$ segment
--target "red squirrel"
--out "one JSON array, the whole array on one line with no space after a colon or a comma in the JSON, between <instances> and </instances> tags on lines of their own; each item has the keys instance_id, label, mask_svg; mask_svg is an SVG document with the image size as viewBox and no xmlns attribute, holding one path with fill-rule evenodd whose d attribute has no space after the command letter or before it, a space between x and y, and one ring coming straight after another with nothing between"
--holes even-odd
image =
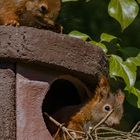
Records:
<instances>
[{"instance_id":1,"label":"red squirrel","mask_svg":"<svg viewBox=\"0 0 140 140\"><path fill-rule=\"evenodd\" d=\"M113 95L110 89L109 83L106 77L104 75L100 80L98 85L95 91L95 96L90 99L83 104L72 106L68 106L63 108L59 110L51 116L59 122L61 123L65 123L65 124L67 128L85 132L90 128L88 127L93 127L98 123L113 109L113 111L112 113L107 119L104 123L105 124L108 126L112 126L118 124L119 124L120 121L123 115L123 111L124 93L120 90L119 90L114 94ZM58 139L59 140L61 136L59 134L57 138L56 136L56 140Z\"/></svg>"},{"instance_id":2,"label":"red squirrel","mask_svg":"<svg viewBox=\"0 0 140 140\"><path fill-rule=\"evenodd\" d=\"M0 24L3 25L12 25L17 26L21 25L26 26L39 27L50 28L54 26L55 25L55 21L57 18L59 14L59 12L61 8L61 0L0 0Z\"/></svg>"}]
</instances>

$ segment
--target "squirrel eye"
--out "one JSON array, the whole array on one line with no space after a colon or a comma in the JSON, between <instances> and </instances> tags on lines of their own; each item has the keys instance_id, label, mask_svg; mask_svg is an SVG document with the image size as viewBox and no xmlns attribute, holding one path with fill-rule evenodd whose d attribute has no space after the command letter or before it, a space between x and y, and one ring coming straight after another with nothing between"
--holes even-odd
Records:
<instances>
[{"instance_id":1,"label":"squirrel eye","mask_svg":"<svg viewBox=\"0 0 140 140\"><path fill-rule=\"evenodd\" d=\"M40 8L40 12L44 14L46 14L48 11L48 7L44 5L41 5Z\"/></svg>"},{"instance_id":2,"label":"squirrel eye","mask_svg":"<svg viewBox=\"0 0 140 140\"><path fill-rule=\"evenodd\" d=\"M104 108L103 108L105 112L109 112L111 110L111 106L109 105L105 105Z\"/></svg>"}]
</instances>

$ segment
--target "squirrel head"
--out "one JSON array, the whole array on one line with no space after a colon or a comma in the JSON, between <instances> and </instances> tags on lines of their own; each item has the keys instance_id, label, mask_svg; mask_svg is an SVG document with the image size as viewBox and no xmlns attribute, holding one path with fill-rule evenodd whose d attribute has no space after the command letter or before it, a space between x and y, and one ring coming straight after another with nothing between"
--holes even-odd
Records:
<instances>
[{"instance_id":1,"label":"squirrel head","mask_svg":"<svg viewBox=\"0 0 140 140\"><path fill-rule=\"evenodd\" d=\"M26 3L26 11L35 18L38 23L43 24L54 25L54 21L55 21L59 14L59 12L61 8L61 1L59 0L28 0Z\"/></svg>"},{"instance_id":2,"label":"squirrel head","mask_svg":"<svg viewBox=\"0 0 140 140\"><path fill-rule=\"evenodd\" d=\"M123 115L123 107L124 97L125 99L124 93L120 90L113 94L110 89L110 87L107 79L104 75L100 80L98 86L96 90L95 99L96 103L95 107L92 112L92 115L94 119L96 122L97 123L102 119L112 110L113 110L112 114L108 117L104 123L108 126L112 126L118 124L119 124L120 121Z\"/></svg>"}]
</instances>

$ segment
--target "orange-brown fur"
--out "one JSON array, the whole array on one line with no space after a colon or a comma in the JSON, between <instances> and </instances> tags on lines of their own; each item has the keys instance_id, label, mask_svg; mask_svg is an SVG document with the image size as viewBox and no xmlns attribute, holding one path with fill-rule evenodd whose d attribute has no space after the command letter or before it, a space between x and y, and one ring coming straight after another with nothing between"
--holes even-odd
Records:
<instances>
[{"instance_id":1,"label":"orange-brown fur","mask_svg":"<svg viewBox=\"0 0 140 140\"><path fill-rule=\"evenodd\" d=\"M59 12L61 8L61 4L60 0L0 0L0 24L3 25L16 25L14 26L20 25L37 27L44 26L42 27L52 26L55 24L55 20L56 20L59 14ZM43 11L42 13L41 5L45 7L47 11Z\"/></svg>"},{"instance_id":2,"label":"orange-brown fur","mask_svg":"<svg viewBox=\"0 0 140 140\"><path fill-rule=\"evenodd\" d=\"M118 91L113 95L111 92L109 84L106 78L106 77L103 76L100 81L98 87L96 88L95 95L94 97L85 103L81 105L71 106L65 107L60 110L51 116L61 123L65 123L67 127L68 128L81 131L86 131L90 128L88 127L92 127L96 124L107 115L108 111L104 110L104 109L105 106L109 106L111 111L112 109L114 110L113 112L105 122L106 125L111 126L119 123L122 117L123 113L123 109L124 95L121 90ZM59 136L55 139L62 139L60 134Z\"/></svg>"}]
</instances>

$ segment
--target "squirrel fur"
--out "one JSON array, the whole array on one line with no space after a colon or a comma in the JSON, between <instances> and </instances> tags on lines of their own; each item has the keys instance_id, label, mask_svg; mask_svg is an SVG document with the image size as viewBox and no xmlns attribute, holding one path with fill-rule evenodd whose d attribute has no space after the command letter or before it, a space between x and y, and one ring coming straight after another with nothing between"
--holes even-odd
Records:
<instances>
[{"instance_id":1,"label":"squirrel fur","mask_svg":"<svg viewBox=\"0 0 140 140\"><path fill-rule=\"evenodd\" d=\"M39 27L49 28L53 27L58 16L61 8L61 0L0 0L0 24L3 25L10 25L19 26L19 25L23 26L27 26L36 27L41 28Z\"/></svg>"},{"instance_id":2,"label":"squirrel fur","mask_svg":"<svg viewBox=\"0 0 140 140\"><path fill-rule=\"evenodd\" d=\"M116 92L114 95L111 91L109 83L106 77L105 76L101 77L101 78L95 91L95 96L90 99L83 104L72 106L67 106L59 110L51 116L59 122L65 124L67 128L85 132L88 131L89 127L93 127L94 126L102 120L109 112L109 111L113 110L112 114L110 115L104 123L105 125L110 126L116 125L119 124L121 119L123 115L123 107L124 97L125 99L124 93L120 90L116 91ZM61 135L57 135L59 136L55 139L57 140L61 139Z\"/></svg>"}]
</instances>

